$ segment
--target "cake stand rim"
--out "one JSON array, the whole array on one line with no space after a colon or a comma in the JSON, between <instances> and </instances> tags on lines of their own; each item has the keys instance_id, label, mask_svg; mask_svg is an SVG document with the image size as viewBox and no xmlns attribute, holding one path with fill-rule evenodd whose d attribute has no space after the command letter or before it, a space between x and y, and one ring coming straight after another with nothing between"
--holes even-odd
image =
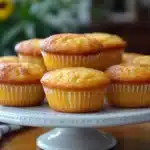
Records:
<instances>
[{"instance_id":1,"label":"cake stand rim","mask_svg":"<svg viewBox=\"0 0 150 150\"><path fill-rule=\"evenodd\" d=\"M130 124L141 123L150 121L150 110L149 108L143 109L117 109L113 108L113 109L108 108L105 110L101 112L89 114L72 114L60 113L49 111L49 110L48 106L42 106L30 108L16 108L6 107L0 106L0 121L5 123L21 125L25 126L44 127L78 127L88 127L86 128L93 127L100 127L113 126Z\"/></svg>"}]
</instances>

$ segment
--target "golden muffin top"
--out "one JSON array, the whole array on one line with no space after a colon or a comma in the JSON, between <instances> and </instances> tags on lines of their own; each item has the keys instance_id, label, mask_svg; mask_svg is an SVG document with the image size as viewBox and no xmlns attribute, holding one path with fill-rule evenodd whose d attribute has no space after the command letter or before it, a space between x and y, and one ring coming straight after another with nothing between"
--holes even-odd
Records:
<instances>
[{"instance_id":1,"label":"golden muffin top","mask_svg":"<svg viewBox=\"0 0 150 150\"><path fill-rule=\"evenodd\" d=\"M132 63L134 64L141 65L149 65L150 67L150 56L148 56L144 55L146 56L139 56L134 59L133 59Z\"/></svg>"},{"instance_id":2,"label":"golden muffin top","mask_svg":"<svg viewBox=\"0 0 150 150\"><path fill-rule=\"evenodd\" d=\"M28 40L22 41L17 44L16 43L15 50L16 52L24 55L35 56L41 56L41 52L40 43L42 40L43 39L32 39Z\"/></svg>"},{"instance_id":3,"label":"golden muffin top","mask_svg":"<svg viewBox=\"0 0 150 150\"><path fill-rule=\"evenodd\" d=\"M16 56L3 56L1 57L0 58L0 63L3 62L18 62L18 57Z\"/></svg>"},{"instance_id":4,"label":"golden muffin top","mask_svg":"<svg viewBox=\"0 0 150 150\"><path fill-rule=\"evenodd\" d=\"M145 82L146 83L150 81L150 67L148 66L131 65L115 65L110 67L109 67L106 72L106 73L111 80L115 82L115 81L119 82L117 81L128 83L134 83L132 82L138 83L143 82L141 83Z\"/></svg>"},{"instance_id":5,"label":"golden muffin top","mask_svg":"<svg viewBox=\"0 0 150 150\"><path fill-rule=\"evenodd\" d=\"M82 34L65 33L63 34L59 34L53 35L47 38L41 42L41 47L43 51L46 51L50 53L65 54L88 54L97 53L99 50L101 46L98 41L92 38L88 37L87 36Z\"/></svg>"},{"instance_id":6,"label":"golden muffin top","mask_svg":"<svg viewBox=\"0 0 150 150\"><path fill-rule=\"evenodd\" d=\"M115 51L116 47L118 49L125 48L127 44L126 43L122 38L117 35L110 34L106 33L86 33L88 34L84 34L87 35L89 37L96 39L102 46L103 47L102 51L104 49L106 50L109 49L107 50L114 49Z\"/></svg>"},{"instance_id":7,"label":"golden muffin top","mask_svg":"<svg viewBox=\"0 0 150 150\"><path fill-rule=\"evenodd\" d=\"M44 69L38 65L37 64L25 63L0 63L0 82L5 83L11 84L14 83L14 84L19 83L37 83L35 82L39 83L40 80L44 73Z\"/></svg>"},{"instance_id":8,"label":"golden muffin top","mask_svg":"<svg viewBox=\"0 0 150 150\"><path fill-rule=\"evenodd\" d=\"M139 56L144 56L142 54L136 53L129 53L125 52L122 57L122 63L132 63L134 61L132 60Z\"/></svg>"},{"instance_id":9,"label":"golden muffin top","mask_svg":"<svg viewBox=\"0 0 150 150\"><path fill-rule=\"evenodd\" d=\"M72 68L65 68L59 69L52 71L49 72L45 74L41 80L41 82L45 87L54 88L70 89L75 90L87 90L92 88L96 88L105 87L109 82L109 80L107 76L102 72L97 70L81 67L76 67Z\"/></svg>"}]
</instances>

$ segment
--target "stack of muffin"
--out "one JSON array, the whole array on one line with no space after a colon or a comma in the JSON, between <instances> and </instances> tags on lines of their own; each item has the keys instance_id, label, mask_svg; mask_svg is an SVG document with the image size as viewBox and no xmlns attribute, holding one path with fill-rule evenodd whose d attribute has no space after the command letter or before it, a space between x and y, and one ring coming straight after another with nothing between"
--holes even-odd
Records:
<instances>
[{"instance_id":1,"label":"stack of muffin","mask_svg":"<svg viewBox=\"0 0 150 150\"><path fill-rule=\"evenodd\" d=\"M33 39L20 42L14 47L19 57L13 56L5 56L0 58L0 105L19 107L34 106L42 104L45 95L50 107L56 111L77 113L88 112L93 112L100 111L104 106L104 96L109 104L116 107L133 108L146 107L150 107L150 56L144 56L139 54L129 53L124 53L127 44L123 39L116 35L104 33L97 33L77 34L68 33L64 34L56 34L44 39Z\"/></svg>"}]
</instances>

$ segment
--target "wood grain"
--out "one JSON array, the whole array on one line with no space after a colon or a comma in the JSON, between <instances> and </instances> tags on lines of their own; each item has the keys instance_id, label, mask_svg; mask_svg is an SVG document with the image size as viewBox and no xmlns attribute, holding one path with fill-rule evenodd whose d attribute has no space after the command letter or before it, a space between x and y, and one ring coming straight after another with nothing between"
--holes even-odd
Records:
<instances>
[{"instance_id":1,"label":"wood grain","mask_svg":"<svg viewBox=\"0 0 150 150\"><path fill-rule=\"evenodd\" d=\"M99 130L103 130L107 132L112 133L114 137L115 136L118 141L118 143L116 147L111 150L149 150L150 148L150 124L148 123L144 123L146 124L141 124L124 126L112 127L99 129ZM23 130L18 131L20 132L15 132L6 136L0 143L0 150L36 150L36 138L40 135L50 130L49 128L27 128Z\"/></svg>"}]
</instances>

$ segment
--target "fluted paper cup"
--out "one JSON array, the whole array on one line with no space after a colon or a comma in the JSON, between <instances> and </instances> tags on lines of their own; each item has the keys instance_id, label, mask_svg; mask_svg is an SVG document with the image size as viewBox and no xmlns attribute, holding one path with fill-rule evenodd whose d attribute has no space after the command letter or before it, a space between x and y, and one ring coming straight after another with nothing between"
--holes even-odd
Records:
<instances>
[{"instance_id":1,"label":"fluted paper cup","mask_svg":"<svg viewBox=\"0 0 150 150\"><path fill-rule=\"evenodd\" d=\"M104 102L104 95L105 91L104 89L100 89L88 91L68 91L56 89L49 89L45 87L44 86L44 90L50 107L55 110L57 111L64 112L70 112L74 113L83 112L91 112L98 111L103 108Z\"/></svg>"},{"instance_id":2,"label":"fluted paper cup","mask_svg":"<svg viewBox=\"0 0 150 150\"><path fill-rule=\"evenodd\" d=\"M108 87L107 92L107 101L112 105L118 107L132 108L145 107L150 107L150 84L123 84L115 83L117 84L112 84Z\"/></svg>"},{"instance_id":3,"label":"fluted paper cup","mask_svg":"<svg viewBox=\"0 0 150 150\"><path fill-rule=\"evenodd\" d=\"M35 106L41 104L44 98L44 92L42 87L41 84L33 84L29 85L27 84L20 85L4 84L0 84L0 105L13 106L19 107L28 106Z\"/></svg>"},{"instance_id":4,"label":"fluted paper cup","mask_svg":"<svg viewBox=\"0 0 150 150\"><path fill-rule=\"evenodd\" d=\"M101 70L105 70L108 67L112 65L114 65L120 63L122 58L121 58L123 50L118 50L116 51L111 51L101 52L96 54L82 55L65 55L53 54L48 52L42 51L42 53L47 70L51 70L60 68L69 67L85 67L97 69Z\"/></svg>"}]
</instances>

